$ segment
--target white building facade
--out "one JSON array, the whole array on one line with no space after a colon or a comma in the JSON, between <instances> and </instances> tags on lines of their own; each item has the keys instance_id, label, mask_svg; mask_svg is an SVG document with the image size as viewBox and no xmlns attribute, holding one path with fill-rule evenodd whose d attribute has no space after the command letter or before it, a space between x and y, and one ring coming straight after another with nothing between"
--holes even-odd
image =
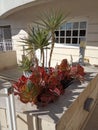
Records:
<instances>
[{"instance_id":1,"label":"white building facade","mask_svg":"<svg viewBox=\"0 0 98 130\"><path fill-rule=\"evenodd\" d=\"M54 9L58 9L62 10L65 14L69 12L71 12L69 14L67 23L66 23L59 28L61 29L56 30L56 41L55 48L53 53L52 62L52 66L54 66L57 62L59 63L63 58L67 58L70 63L70 57L72 54L73 60L74 61L78 61L79 57L79 47L81 39L86 41L85 59L86 58L90 60L88 61L92 64L98 64L98 14L98 1L96 0L90 0L92 1L86 0L76 0L72 1L64 0L17 0L1 0L0 5L0 55L4 51L10 51L14 50L16 51L17 59L17 63L20 59L21 60L23 52L22 51L22 46L20 46L20 39L25 36L28 29L28 26L35 20L37 20L37 16L44 12L48 10Z\"/></svg>"}]
</instances>

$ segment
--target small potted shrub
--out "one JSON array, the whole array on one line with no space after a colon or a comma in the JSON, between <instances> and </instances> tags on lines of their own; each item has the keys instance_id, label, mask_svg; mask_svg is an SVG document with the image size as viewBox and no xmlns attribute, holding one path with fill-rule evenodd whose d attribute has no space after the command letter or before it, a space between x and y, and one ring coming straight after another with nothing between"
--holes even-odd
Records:
<instances>
[{"instance_id":1,"label":"small potted shrub","mask_svg":"<svg viewBox=\"0 0 98 130\"><path fill-rule=\"evenodd\" d=\"M33 64L32 60L27 57L29 56L24 56L23 60L21 61L20 62L19 68L23 71L23 75L27 77L30 76L32 71L31 70L31 66L32 68Z\"/></svg>"}]
</instances>

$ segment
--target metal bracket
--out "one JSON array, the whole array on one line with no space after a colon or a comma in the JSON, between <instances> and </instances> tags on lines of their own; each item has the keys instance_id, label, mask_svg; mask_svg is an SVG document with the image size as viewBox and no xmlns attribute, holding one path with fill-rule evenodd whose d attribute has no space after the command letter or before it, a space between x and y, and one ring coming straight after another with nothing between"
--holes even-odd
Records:
<instances>
[{"instance_id":1,"label":"metal bracket","mask_svg":"<svg viewBox=\"0 0 98 130\"><path fill-rule=\"evenodd\" d=\"M87 98L84 103L84 110L85 110L89 112L91 108L92 104L94 100L93 98Z\"/></svg>"}]
</instances>

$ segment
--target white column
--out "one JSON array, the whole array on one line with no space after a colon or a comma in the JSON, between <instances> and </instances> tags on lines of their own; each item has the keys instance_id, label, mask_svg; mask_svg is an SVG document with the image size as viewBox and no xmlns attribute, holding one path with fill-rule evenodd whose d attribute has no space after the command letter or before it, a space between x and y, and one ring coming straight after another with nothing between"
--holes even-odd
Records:
<instances>
[{"instance_id":1,"label":"white column","mask_svg":"<svg viewBox=\"0 0 98 130\"><path fill-rule=\"evenodd\" d=\"M14 93L10 94L10 98L11 106L12 120L13 126L13 130L17 130L16 120L16 116L15 112L16 114L15 109L15 105L14 94L12 94Z\"/></svg>"},{"instance_id":2,"label":"white column","mask_svg":"<svg viewBox=\"0 0 98 130\"><path fill-rule=\"evenodd\" d=\"M8 94L8 90L9 89L5 88L5 94L7 94L8 95L6 99L6 106L7 110L6 108L7 112L7 118L9 130L13 130L13 123L12 118L11 107L10 96Z\"/></svg>"},{"instance_id":3,"label":"white column","mask_svg":"<svg viewBox=\"0 0 98 130\"><path fill-rule=\"evenodd\" d=\"M2 90L3 88L5 93L0 93L0 97L5 97L6 99L6 108L7 114L8 128L10 130L17 130L16 120L15 107L14 97L13 88L12 89L11 84L5 84L4 86L3 84ZM1 127L0 129L1 130Z\"/></svg>"}]
</instances>

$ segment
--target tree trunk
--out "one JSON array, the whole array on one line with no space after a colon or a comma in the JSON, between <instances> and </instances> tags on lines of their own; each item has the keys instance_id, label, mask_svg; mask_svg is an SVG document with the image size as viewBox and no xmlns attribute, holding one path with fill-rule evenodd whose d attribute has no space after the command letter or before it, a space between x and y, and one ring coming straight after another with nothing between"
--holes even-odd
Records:
<instances>
[{"instance_id":1,"label":"tree trunk","mask_svg":"<svg viewBox=\"0 0 98 130\"><path fill-rule=\"evenodd\" d=\"M43 51L43 62L42 66L44 67L44 57L45 59L44 54L44 49Z\"/></svg>"},{"instance_id":2,"label":"tree trunk","mask_svg":"<svg viewBox=\"0 0 98 130\"><path fill-rule=\"evenodd\" d=\"M52 43L50 52L49 63L49 68L51 64L51 62L52 56L54 47L55 41L55 34L56 33L52 32Z\"/></svg>"}]
</instances>

